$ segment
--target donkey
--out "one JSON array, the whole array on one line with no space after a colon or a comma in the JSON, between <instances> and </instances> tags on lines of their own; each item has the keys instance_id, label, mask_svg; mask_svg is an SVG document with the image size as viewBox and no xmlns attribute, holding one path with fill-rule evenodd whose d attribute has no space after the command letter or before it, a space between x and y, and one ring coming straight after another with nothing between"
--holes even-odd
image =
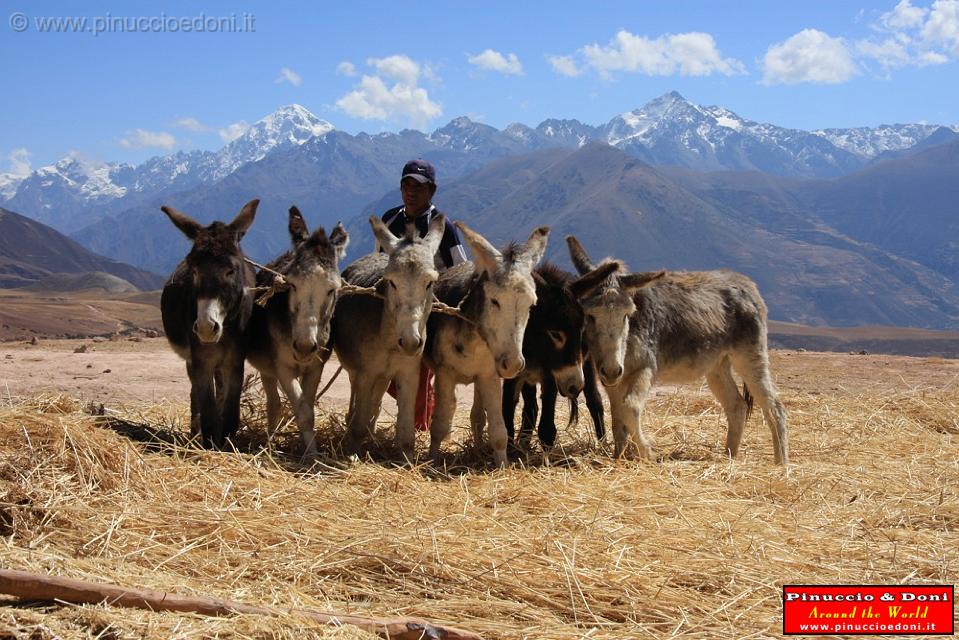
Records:
<instances>
[{"instance_id":1,"label":"donkey","mask_svg":"<svg viewBox=\"0 0 959 640\"><path fill-rule=\"evenodd\" d=\"M545 263L534 270L533 275L536 285L536 302L531 309L523 343L523 353L527 365L518 377L503 381L503 414L509 440L514 440L514 409L521 393L524 401L520 437L521 446L527 446L537 417L536 386L541 385L543 409L538 428L539 439L544 448L552 447L556 438L555 411L557 392L571 400L571 422L579 411L575 400L585 386L587 404L593 419L598 439L602 439L604 434L602 401L591 366L585 371L583 334L584 314L578 300L603 283L621 266L615 262L609 262L578 278L550 263Z\"/></svg>"},{"instance_id":2,"label":"donkey","mask_svg":"<svg viewBox=\"0 0 959 640\"><path fill-rule=\"evenodd\" d=\"M609 284L582 300L587 317L586 339L610 401L616 456L633 456L634 447L646 459L652 458L651 444L641 430L640 417L653 382L687 382L705 377L710 389L723 408L728 422L726 453L736 458L754 395L759 402L772 434L775 463L788 465L788 440L785 409L780 401L769 370L767 343L767 308L754 282L742 274L724 271L635 273L612 277ZM592 269L592 261L574 236L566 236L574 266L582 273ZM732 374L733 368L744 379L744 395L740 395Z\"/></svg>"},{"instance_id":3,"label":"donkey","mask_svg":"<svg viewBox=\"0 0 959 640\"><path fill-rule=\"evenodd\" d=\"M259 371L267 402L268 433L271 437L278 425L281 406L278 384L291 404L304 448L304 457L315 457L317 453L314 428L314 405L317 389L329 351L330 323L341 282L338 266L348 244L348 235L342 224L337 224L328 237L322 226L310 233L303 217L296 206L289 208L288 228L294 248L275 260L257 274L257 286L272 288L276 292L262 305L255 306L249 328L249 350L247 356L251 365ZM282 274L283 283L278 282L277 273Z\"/></svg>"},{"instance_id":4,"label":"donkey","mask_svg":"<svg viewBox=\"0 0 959 640\"><path fill-rule=\"evenodd\" d=\"M445 228L445 216L438 214L431 221L426 235L421 239L410 224L403 239L396 238L378 217L372 216L369 221L379 246L388 252L370 254L355 261L343 271L343 278L352 285L373 288L375 295L344 295L338 304L333 321L334 347L341 365L348 372L351 384L346 449L351 453L357 453L375 426L383 396L391 380L396 382L398 411L395 434L396 443L408 461L414 460L414 413L421 361L427 334L427 324L434 298L434 287L439 275L434 265L434 256L440 245Z\"/></svg>"},{"instance_id":5,"label":"donkey","mask_svg":"<svg viewBox=\"0 0 959 640\"><path fill-rule=\"evenodd\" d=\"M254 283L254 269L245 263L239 242L253 222L259 201L255 199L247 203L229 225L216 221L205 227L190 217L168 206L160 208L184 235L193 242L192 248L167 281L161 295L162 321L167 338L174 351L184 359L191 384L191 434L200 433L203 446L220 448L238 430L246 343L246 331L254 301L249 289Z\"/></svg>"},{"instance_id":6,"label":"donkey","mask_svg":"<svg viewBox=\"0 0 959 640\"><path fill-rule=\"evenodd\" d=\"M430 455L435 464L439 462L440 446L449 434L456 406L455 389L456 384L474 384L474 403L471 419L475 444L480 445L485 418L489 417L489 434L497 466L506 466L507 434L502 411L502 389L500 378L515 378L525 367L522 346L530 309L536 301L536 291L532 271L545 252L549 231L545 226L534 230L524 245L510 245L502 254L479 234L458 221L457 225L476 261L461 263L442 273L436 287L436 295L440 302L459 307L459 316L433 312L429 317L425 361L436 373L436 405L430 428L431 434Z\"/></svg>"}]
</instances>

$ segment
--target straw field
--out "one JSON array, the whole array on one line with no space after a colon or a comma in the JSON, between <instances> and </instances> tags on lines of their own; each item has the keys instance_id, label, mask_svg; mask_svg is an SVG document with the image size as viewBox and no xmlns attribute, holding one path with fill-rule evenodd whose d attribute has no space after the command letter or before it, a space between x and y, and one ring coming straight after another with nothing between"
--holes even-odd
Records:
<instances>
[{"instance_id":1,"label":"straw field","mask_svg":"<svg viewBox=\"0 0 959 640\"><path fill-rule=\"evenodd\" d=\"M349 462L335 452L343 427L343 408L321 404L318 419L323 460L310 467L283 453L297 448L293 427L278 436L272 454L262 434L263 415L255 387L248 390L237 453L206 452L184 445L188 413L185 403L96 408L62 394L6 400L0 412L0 567L263 605L375 616L416 616L476 632L485 638L719 638L780 636L782 583L954 583L959 567L959 370L955 361L777 352L772 365L789 412L792 464L788 474L773 465L769 431L755 414L747 427L741 459L729 462L721 453L726 428L718 405L698 384L661 392L649 402L645 423L661 458L657 463L615 462L591 438L588 418L559 435L563 447L548 463L536 452L505 471L488 470L485 455L468 445L468 408L460 411L445 470L399 467L391 462L390 416L385 414L369 460ZM371 638L354 627L328 628L297 615L236 615L219 617L85 605L26 602L0 597L0 638Z\"/></svg>"}]
</instances>

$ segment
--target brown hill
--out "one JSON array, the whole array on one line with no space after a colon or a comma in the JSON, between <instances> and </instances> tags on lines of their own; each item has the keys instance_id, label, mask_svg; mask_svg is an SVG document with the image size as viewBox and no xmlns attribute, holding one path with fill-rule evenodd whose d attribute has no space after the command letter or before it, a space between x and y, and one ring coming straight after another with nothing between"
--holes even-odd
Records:
<instances>
[{"instance_id":1,"label":"brown hill","mask_svg":"<svg viewBox=\"0 0 959 640\"><path fill-rule=\"evenodd\" d=\"M0 207L0 288L19 288L54 274L76 274L96 272L104 272L122 279L143 290L158 289L163 283L163 277L93 253L52 228Z\"/></svg>"},{"instance_id":2,"label":"brown hill","mask_svg":"<svg viewBox=\"0 0 959 640\"><path fill-rule=\"evenodd\" d=\"M755 278L769 305L771 317L810 325L851 326L866 324L950 328L959 323L959 298L950 281L935 271L849 237L812 218L798 206L789 218L762 224L736 207L724 207L693 192L668 175L608 145L590 144L576 150L553 150L499 160L441 191L436 200L442 208L480 230L497 243L525 236L534 225L549 224L553 230L547 257L569 265L563 235L574 233L597 258L608 254L625 259L634 270L665 268L683 270L730 268Z\"/></svg>"}]
</instances>

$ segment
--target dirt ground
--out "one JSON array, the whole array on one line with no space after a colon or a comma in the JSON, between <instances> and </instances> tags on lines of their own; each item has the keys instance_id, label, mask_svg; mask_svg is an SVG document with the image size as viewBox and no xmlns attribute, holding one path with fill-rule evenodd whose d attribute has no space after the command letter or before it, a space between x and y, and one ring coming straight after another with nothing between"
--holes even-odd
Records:
<instances>
[{"instance_id":1,"label":"dirt ground","mask_svg":"<svg viewBox=\"0 0 959 640\"><path fill-rule=\"evenodd\" d=\"M96 338L83 340L39 340L36 345L25 342L0 342L0 391L6 399L46 394L64 394L83 401L113 405L139 405L186 401L189 391L184 364L172 351L164 338L118 338L110 340ZM859 394L867 391L920 390L924 387L942 388L959 379L959 360L931 357L911 357L876 354L870 355L774 350L772 354L773 373L781 390L834 395ZM343 371L320 400L320 405L345 406L349 397L348 377ZM335 357L327 365L321 389L339 367ZM472 402L470 389L459 387L457 396L461 404ZM657 394L673 393L676 387L656 389ZM388 398L383 411L392 412L395 407ZM704 384L686 385L705 393ZM247 364L247 375L255 371Z\"/></svg>"}]
</instances>

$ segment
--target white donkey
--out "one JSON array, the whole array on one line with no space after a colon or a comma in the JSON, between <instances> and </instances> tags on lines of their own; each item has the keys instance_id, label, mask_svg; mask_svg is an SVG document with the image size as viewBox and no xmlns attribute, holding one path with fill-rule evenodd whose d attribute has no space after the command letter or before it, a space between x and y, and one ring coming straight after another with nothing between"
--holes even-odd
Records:
<instances>
[{"instance_id":1,"label":"white donkey","mask_svg":"<svg viewBox=\"0 0 959 640\"><path fill-rule=\"evenodd\" d=\"M436 375L436 406L431 425L430 455L435 463L439 461L440 446L449 434L456 406L455 389L457 384L474 384L474 405L471 417L475 443L481 444L483 412L489 418L489 435L496 465L506 465L507 432L502 413L502 378L515 378L525 367L522 346L530 309L536 301L535 282L531 272L544 254L547 244L549 227L540 227L533 231L525 245L512 244L500 254L484 237L460 223L456 223L476 261L461 263L441 274L435 291L440 302L460 308L460 315L430 314L425 359Z\"/></svg>"},{"instance_id":2,"label":"white donkey","mask_svg":"<svg viewBox=\"0 0 959 640\"><path fill-rule=\"evenodd\" d=\"M267 401L268 432L271 437L279 422L281 405L277 385L282 388L292 406L307 458L316 456L314 404L324 365L329 356L330 323L341 281L338 265L348 244L348 234L339 223L328 238L322 226L310 234L300 211L294 206L289 209L289 230L294 248L275 260L257 274L257 285L278 289L264 306L256 305L249 327L248 361L259 371ZM285 284L278 284L276 273L282 274Z\"/></svg>"},{"instance_id":3,"label":"white donkey","mask_svg":"<svg viewBox=\"0 0 959 640\"><path fill-rule=\"evenodd\" d=\"M431 221L426 235L421 239L410 224L403 239L396 238L378 217L370 217L370 223L378 244L388 253L375 253L362 257L345 268L342 276L350 285L373 288L369 292L345 293L339 301L333 319L333 345L341 365L348 372L351 384L346 449L349 453L357 453L375 426L383 396L391 380L396 382L398 411L395 434L397 445L409 462L414 459L414 411L422 355L426 340L427 322L434 299L434 286L439 276L434 264L434 255L439 247L445 227L445 216L437 215Z\"/></svg>"},{"instance_id":4,"label":"white donkey","mask_svg":"<svg viewBox=\"0 0 959 640\"><path fill-rule=\"evenodd\" d=\"M614 276L606 287L593 291L582 302L586 316L586 338L592 358L610 401L616 456L634 456L634 450L647 459L652 457L652 445L642 432L640 419L651 385L655 382L684 383L706 377L710 389L723 407L728 423L726 451L730 457L736 457L754 394L762 409L771 432L776 464L788 464L788 441L785 411L770 375L767 348L767 309L753 280L732 271L660 272ZM588 272L594 265L574 236L566 236L573 263L580 273ZM744 395L740 395L732 374L734 368L744 380Z\"/></svg>"}]
</instances>

